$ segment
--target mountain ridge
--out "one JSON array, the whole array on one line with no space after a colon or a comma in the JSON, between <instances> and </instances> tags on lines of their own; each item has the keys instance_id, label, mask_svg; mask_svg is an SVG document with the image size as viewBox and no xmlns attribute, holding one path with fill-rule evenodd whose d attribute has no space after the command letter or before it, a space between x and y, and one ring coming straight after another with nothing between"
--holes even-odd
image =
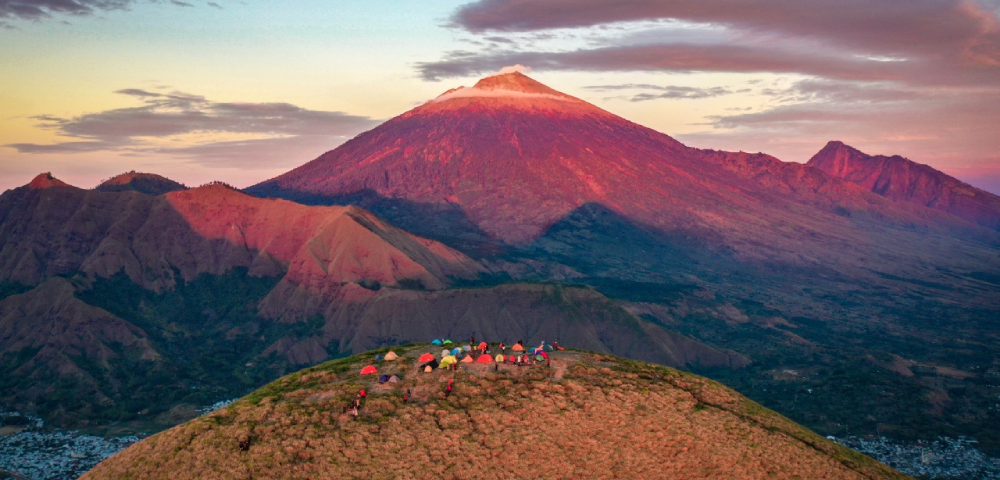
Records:
<instances>
[{"instance_id":1,"label":"mountain ridge","mask_svg":"<svg viewBox=\"0 0 1000 480\"><path fill-rule=\"evenodd\" d=\"M1000 197L967 184L927 165L920 164L900 156L869 155L838 141L831 141L811 158L806 165L859 185L879 195L898 201L911 203L946 212L993 230L1000 230Z\"/></svg>"}]
</instances>

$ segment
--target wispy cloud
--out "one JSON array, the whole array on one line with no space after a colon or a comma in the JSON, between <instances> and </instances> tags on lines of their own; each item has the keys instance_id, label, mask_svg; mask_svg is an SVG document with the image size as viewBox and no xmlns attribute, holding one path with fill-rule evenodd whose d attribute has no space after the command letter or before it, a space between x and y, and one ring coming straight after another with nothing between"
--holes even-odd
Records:
<instances>
[{"instance_id":1,"label":"wispy cloud","mask_svg":"<svg viewBox=\"0 0 1000 480\"><path fill-rule=\"evenodd\" d=\"M734 93L733 91L723 87L706 87L674 86L661 86L649 84L636 84L599 85L584 87L585 89L604 92L613 91L624 91L647 90L647 92L635 93L627 97L631 102L637 102L661 99L698 99L715 97ZM748 89L744 89L739 91L747 93Z\"/></svg>"},{"instance_id":2,"label":"wispy cloud","mask_svg":"<svg viewBox=\"0 0 1000 480\"><path fill-rule=\"evenodd\" d=\"M214 102L202 96L177 91L162 93L135 88L128 88L114 92L132 97L142 104L138 107L114 109L66 118L49 115L34 116L40 128L51 130L71 140L50 144L18 143L4 145L21 153L74 153L100 151L128 152L133 154L150 153L167 153L180 155L192 160L219 163L218 159L224 157L234 160L244 158L248 166L256 163L261 154L277 154L261 145L304 145L333 147L347 138L375 125L376 121L368 117L336 112L311 110L286 103L248 103ZM165 148L162 144L186 135L216 136L236 134L255 137L238 141L180 141L180 146ZM226 157L222 152L227 149L240 153Z\"/></svg>"},{"instance_id":3,"label":"wispy cloud","mask_svg":"<svg viewBox=\"0 0 1000 480\"><path fill-rule=\"evenodd\" d=\"M128 10L133 6L144 1L148 3L168 3L176 6L187 7L194 7L193 4L180 0L0 0L0 26L12 27L12 21L34 21L55 20L66 16L77 17L94 15L104 12L119 10ZM209 5L219 7L213 2L209 2Z\"/></svg>"}]
</instances>

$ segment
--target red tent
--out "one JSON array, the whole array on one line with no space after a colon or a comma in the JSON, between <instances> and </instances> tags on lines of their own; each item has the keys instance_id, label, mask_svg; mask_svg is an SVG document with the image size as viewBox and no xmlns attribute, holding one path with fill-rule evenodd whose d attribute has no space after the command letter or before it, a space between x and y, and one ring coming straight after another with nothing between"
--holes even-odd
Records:
<instances>
[{"instance_id":1,"label":"red tent","mask_svg":"<svg viewBox=\"0 0 1000 480\"><path fill-rule=\"evenodd\" d=\"M372 365L368 365L361 370L360 374L362 375L366 375L377 374L378 372L376 368Z\"/></svg>"},{"instance_id":2,"label":"red tent","mask_svg":"<svg viewBox=\"0 0 1000 480\"><path fill-rule=\"evenodd\" d=\"M419 357L418 362L422 363L429 362L435 360L435 358L432 354L428 353L426 353Z\"/></svg>"},{"instance_id":3,"label":"red tent","mask_svg":"<svg viewBox=\"0 0 1000 480\"><path fill-rule=\"evenodd\" d=\"M478 347L480 350L484 350L488 348L488 346L487 342L484 341L480 343Z\"/></svg>"},{"instance_id":4,"label":"red tent","mask_svg":"<svg viewBox=\"0 0 1000 480\"><path fill-rule=\"evenodd\" d=\"M477 360L478 363L491 363L493 362L493 358L489 355L480 355L478 359Z\"/></svg>"}]
</instances>

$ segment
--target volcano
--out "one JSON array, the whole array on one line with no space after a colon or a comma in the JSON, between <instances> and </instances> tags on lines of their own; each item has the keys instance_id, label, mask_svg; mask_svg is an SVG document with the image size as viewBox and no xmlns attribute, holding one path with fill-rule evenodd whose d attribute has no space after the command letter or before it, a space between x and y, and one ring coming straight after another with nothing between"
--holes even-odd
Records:
<instances>
[{"instance_id":1,"label":"volcano","mask_svg":"<svg viewBox=\"0 0 1000 480\"><path fill-rule=\"evenodd\" d=\"M631 122L574 97L560 93L518 72L486 77L471 88L457 88L395 118L292 171L247 189L250 194L315 203L355 203L408 230L443 241L472 255L489 256L502 252L519 256L599 259L601 266L573 266L582 275L680 281L679 270L687 270L698 279L713 282L736 274L733 265L756 269L805 272L810 279L819 268L829 277L878 279L872 268L897 276L900 265L919 268L923 239L915 238L914 231L941 235L950 243L957 235L990 243L1000 241L1000 237L944 212L886 198L864 187L800 164L783 162L769 155L713 151L687 147L669 136ZM622 245L638 242L644 247L609 256ZM478 249L477 245L496 245L498 250ZM905 249L885 246L907 244Z\"/></svg>"},{"instance_id":2,"label":"volcano","mask_svg":"<svg viewBox=\"0 0 1000 480\"><path fill-rule=\"evenodd\" d=\"M401 228L445 243L480 261L497 281L536 280L590 284L632 312L710 344L746 354L754 363L742 370L706 372L823 433L876 432L881 424L892 425L900 435L925 436L931 431L990 438L1000 423L983 426L963 419L989 417L978 405L998 392L977 386L978 374L950 378L935 366L946 365L964 372L980 358L991 358L1000 347L996 319L1000 317L1000 233L954 210L891 196L822 168L783 161L763 153L729 152L694 148L517 73L486 77L471 88L455 88L362 134L296 169L247 189L250 194L309 203L360 205ZM809 407L802 406L807 384L812 392L825 392ZM922 364L920 373L898 367Z\"/></svg>"}]
</instances>

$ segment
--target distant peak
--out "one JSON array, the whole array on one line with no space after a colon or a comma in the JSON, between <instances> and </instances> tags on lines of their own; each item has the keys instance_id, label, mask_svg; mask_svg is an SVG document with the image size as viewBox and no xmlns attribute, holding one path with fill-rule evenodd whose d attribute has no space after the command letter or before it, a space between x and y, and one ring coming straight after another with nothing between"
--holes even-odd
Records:
<instances>
[{"instance_id":1,"label":"distant peak","mask_svg":"<svg viewBox=\"0 0 1000 480\"><path fill-rule=\"evenodd\" d=\"M135 191L155 196L174 191L187 189L184 185L157 174L130 171L118 175L103 182L94 189L97 191L110 192Z\"/></svg>"},{"instance_id":2,"label":"distant peak","mask_svg":"<svg viewBox=\"0 0 1000 480\"><path fill-rule=\"evenodd\" d=\"M31 189L43 189L51 187L66 187L71 186L66 183L57 179L49 172L45 172L36 176L28 185Z\"/></svg>"}]
</instances>

